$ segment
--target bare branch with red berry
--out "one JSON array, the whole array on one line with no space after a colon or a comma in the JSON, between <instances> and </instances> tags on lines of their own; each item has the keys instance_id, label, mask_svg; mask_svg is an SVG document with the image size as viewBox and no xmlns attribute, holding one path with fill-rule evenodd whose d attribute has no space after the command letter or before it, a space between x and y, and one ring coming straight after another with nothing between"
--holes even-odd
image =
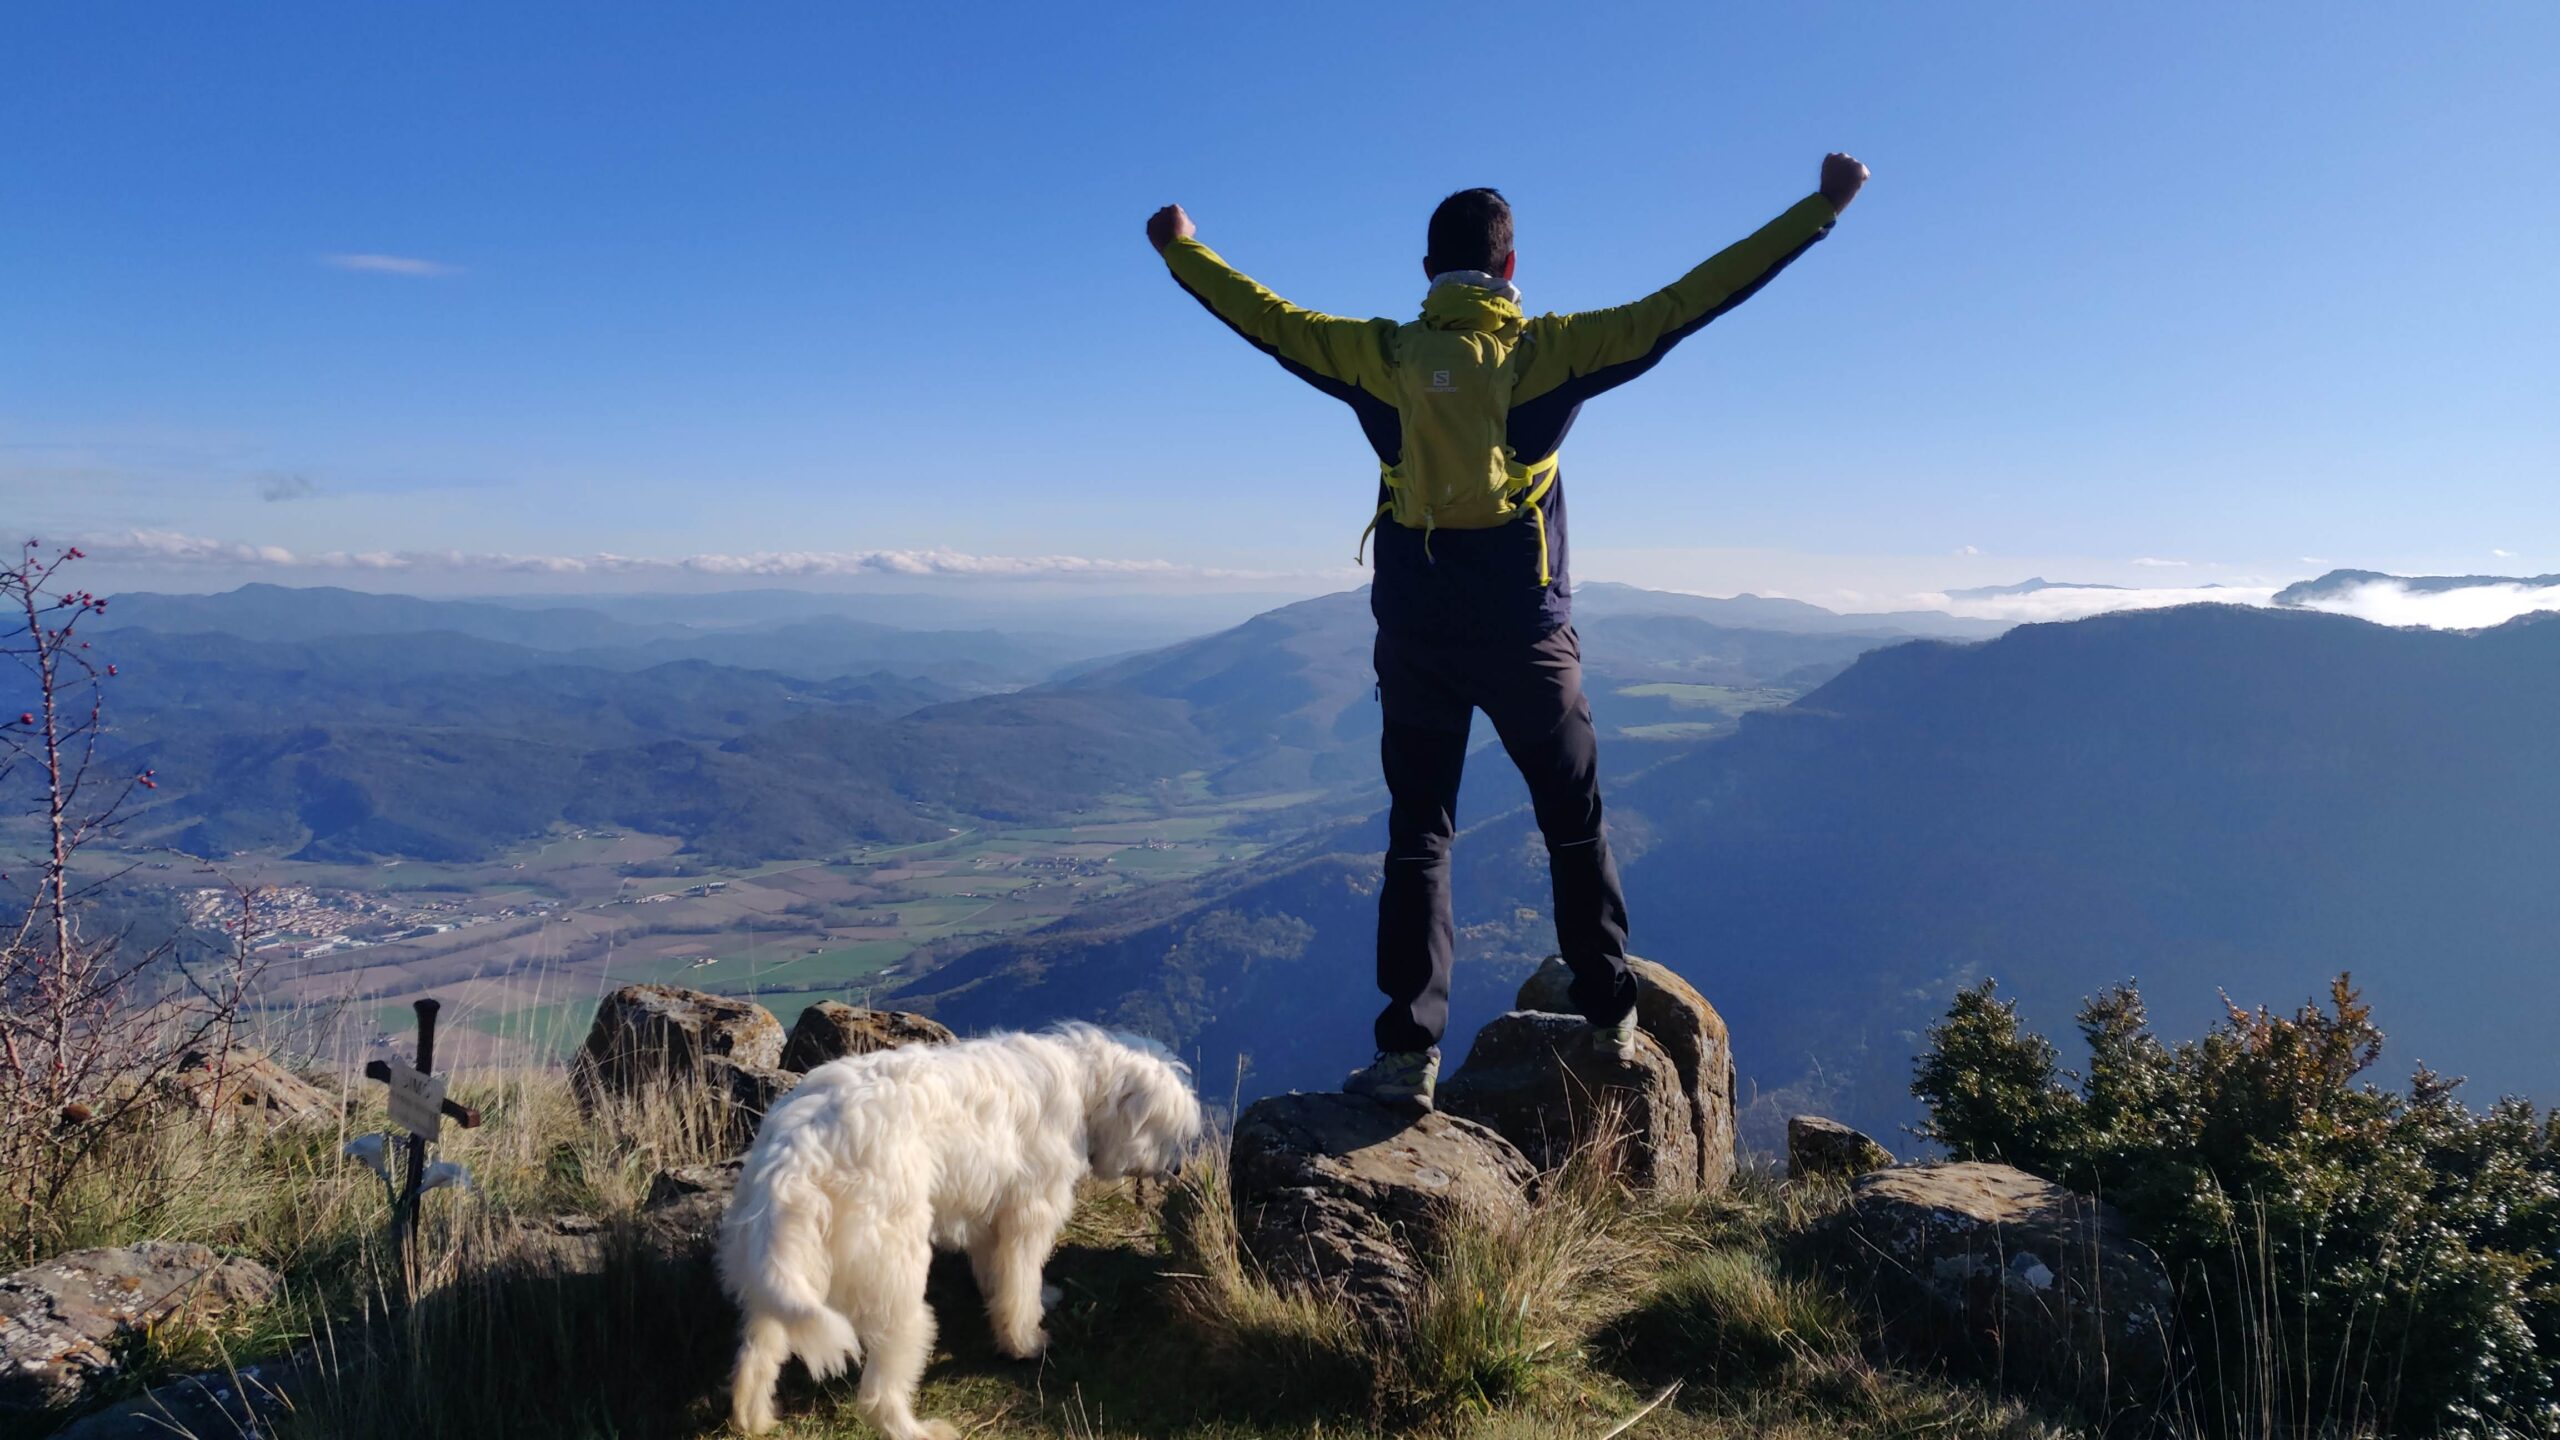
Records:
<instances>
[{"instance_id":1,"label":"bare branch with red berry","mask_svg":"<svg viewBox=\"0 0 2560 1440\"><path fill-rule=\"evenodd\" d=\"M0 784L31 770L37 854L0 866L0 1004L0 1223L0 1252L22 1254L50 1238L60 1201L101 1145L159 1102L163 1085L190 1053L212 1040L226 1049L257 975L251 912L244 899L242 931L215 962L198 965L173 942L137 947L124 932L88 934L81 923L102 891L132 873L133 858L82 852L112 838L136 805L160 788L156 770L117 765L105 686L120 670L94 658L83 624L106 612L108 598L63 583L65 568L84 558L76 546L48 551L31 539L14 566L0 566L0 649L25 676L14 721L0 708Z\"/></svg>"}]
</instances>

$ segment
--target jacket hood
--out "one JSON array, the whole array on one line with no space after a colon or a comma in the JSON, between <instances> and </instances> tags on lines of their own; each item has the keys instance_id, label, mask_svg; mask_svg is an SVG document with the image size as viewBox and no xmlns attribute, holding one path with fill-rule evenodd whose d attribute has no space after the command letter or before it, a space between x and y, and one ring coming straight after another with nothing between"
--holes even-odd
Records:
<instances>
[{"instance_id":1,"label":"jacket hood","mask_svg":"<svg viewBox=\"0 0 2560 1440\"><path fill-rule=\"evenodd\" d=\"M1517 301L1517 291L1508 286L1496 290L1444 278L1432 286L1422 307L1421 321L1432 328L1443 330L1466 330L1493 335L1506 341L1517 339L1525 325L1525 316Z\"/></svg>"}]
</instances>

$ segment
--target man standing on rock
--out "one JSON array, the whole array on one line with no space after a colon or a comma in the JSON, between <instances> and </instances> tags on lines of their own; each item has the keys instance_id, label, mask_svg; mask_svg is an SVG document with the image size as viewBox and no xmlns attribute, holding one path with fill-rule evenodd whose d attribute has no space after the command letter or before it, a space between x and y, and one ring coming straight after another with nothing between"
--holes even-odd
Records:
<instances>
[{"instance_id":1,"label":"man standing on rock","mask_svg":"<svg viewBox=\"0 0 2560 1440\"><path fill-rule=\"evenodd\" d=\"M1456 801L1473 710L1483 708L1527 784L1550 857L1559 948L1573 975L1571 995L1603 1051L1633 1058L1637 984L1626 963L1627 911L1603 824L1594 732L1570 610L1564 499L1556 454L1582 403L1650 369L1675 344L1750 296L1826 233L1869 175L1855 159L1836 153L1823 160L1818 191L1662 290L1623 307L1529 318L1519 306L1511 208L1497 191L1480 187L1448 196L1430 217L1423 267L1430 284L1417 321L1342 318L1297 308L1255 283L1196 240L1194 224L1178 205L1155 212L1145 229L1178 282L1211 312L1290 372L1351 406L1381 463L1372 608L1379 627L1374 656L1383 713L1382 764L1391 802L1377 945L1378 983L1389 1002L1374 1026L1378 1057L1345 1086L1356 1094L1431 1107L1455 954L1450 872Z\"/></svg>"}]
</instances>

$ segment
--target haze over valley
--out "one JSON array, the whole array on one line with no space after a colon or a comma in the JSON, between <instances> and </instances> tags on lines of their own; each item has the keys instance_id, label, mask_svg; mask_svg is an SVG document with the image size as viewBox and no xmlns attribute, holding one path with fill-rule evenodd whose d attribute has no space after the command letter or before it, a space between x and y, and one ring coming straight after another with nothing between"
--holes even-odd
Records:
<instances>
[{"instance_id":1,"label":"haze over valley","mask_svg":"<svg viewBox=\"0 0 2560 1440\"><path fill-rule=\"evenodd\" d=\"M1027 614L788 592L491 602L254 585L223 593L118 595L94 643L114 661L112 760L160 777L116 837L114 904L138 926L211 935L234 924L245 885L275 1014L326 1018L334 1045L364 1047L430 988L458 1006L479 1054L560 1055L600 992L639 979L762 997L782 1011L848 996L922 1008L966 1029L1084 1016L1158 1033L1251 1094L1328 1085L1364 1057L1382 795L1364 590L1279 604L1231 626L1140 598ZM2224 994L2296 997L2351 969L2394 1017L2395 1064L2463 1066L2481 1090L2547 1095L2560 1086L2533 1018L2560 1003L2552 874L2560 627L2530 616L2481 632L2389 628L2299 605L2387 581L2417 595L2521 583L2338 575L2269 604L2152 609L2018 628L1931 610L1841 616L1797 601L1582 586L1579 625L1638 951L1690 975L1732 1018L1757 1141L1790 1105L1896 1126L1918 1031L1960 985L1993 976L2048 1024L2095 987L2138 977L2164 1017L2201 1026ZM1481 748L1461 802L1458 1050L1551 945L1542 856L1512 769Z\"/></svg>"}]
</instances>

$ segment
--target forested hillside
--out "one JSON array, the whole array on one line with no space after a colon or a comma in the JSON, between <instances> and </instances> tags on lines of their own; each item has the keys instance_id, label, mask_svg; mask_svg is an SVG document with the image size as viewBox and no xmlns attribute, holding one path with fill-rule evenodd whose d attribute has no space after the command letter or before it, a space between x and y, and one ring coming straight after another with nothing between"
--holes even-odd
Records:
<instances>
[{"instance_id":1,"label":"forested hillside","mask_svg":"<svg viewBox=\"0 0 2560 1440\"><path fill-rule=\"evenodd\" d=\"M1921 1029L1959 987L1995 975L2039 1024L2062 1025L2079 995L2137 978L2166 1026L2198 1031L2219 1015L2220 994L2308 995L2348 970L2394 1021L2386 1070L2424 1063L2471 1074L2476 1091L2560 1092L2547 1032L2560 996L2560 684L2560 623L2531 619L2479 634L2390 629L2331 615L2209 605L2022 628L1986 644L1916 643L1877 651L1791 706L1745 716L1737 732L1612 779L1611 812L1634 909L1634 949L1683 971L1725 1011L1748 1090L1789 1092L1765 1108L1821 1102L1885 1130L1912 1114L1906 1085ZM1361 905L1335 894L1375 873L1349 863L1332 875L1299 865L1244 877L1147 929L1095 941L1060 932L951 967L986 978L938 1003L963 1020L1008 1013L998 993L1035 975L1047 996L1115 1009L1167 990L1214 997L1250 993L1241 972L1270 962L1240 946L1230 967L1206 966L1194 933L1216 913L1308 919L1304 972L1325 1001L1295 998L1257 1040L1247 1013L1179 1031L1253 1052L1260 1085L1323 1084L1342 1055L1364 1043L1370 941ZM1461 835L1458 879L1463 966L1510 973L1547 938L1517 912L1545 898L1527 814L1509 809ZM1516 804L1516 783L1488 762L1472 771L1462 818L1480 795ZM1502 989L1463 970L1459 1042ZM1311 1047L1305 1026L1333 1026L1340 1043Z\"/></svg>"},{"instance_id":2,"label":"forested hillside","mask_svg":"<svg viewBox=\"0 0 2560 1440\"><path fill-rule=\"evenodd\" d=\"M857 843L916 843L977 825L1061 824L1109 799L1284 797L1306 823L1360 813L1376 796L1367 596L1357 590L1297 603L1172 647L1111 659L1105 639L977 630L914 630L766 605L721 625L677 623L650 606L628 620L596 611L255 585L213 596L117 596L95 653L117 666L107 758L160 779L132 812L127 839L209 858L258 853L324 861L489 859L561 826L616 826L677 837L702 864L823 856ZM1887 635L1731 630L1671 613L1644 613L1633 590L1590 634L1595 705L1611 730L1654 751L1729 729L1739 713L1790 699ZM1656 597L1665 612L1689 597Z\"/></svg>"}]
</instances>

